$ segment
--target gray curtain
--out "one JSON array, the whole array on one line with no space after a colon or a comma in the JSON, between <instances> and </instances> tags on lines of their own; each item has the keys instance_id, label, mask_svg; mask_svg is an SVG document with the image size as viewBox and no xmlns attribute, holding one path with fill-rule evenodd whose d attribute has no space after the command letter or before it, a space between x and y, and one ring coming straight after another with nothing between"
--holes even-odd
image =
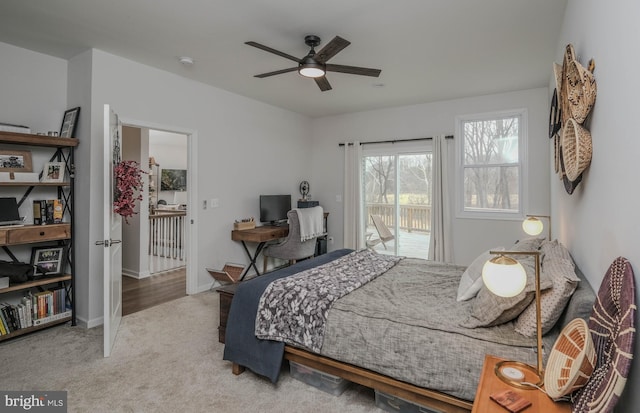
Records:
<instances>
[{"instance_id":1,"label":"gray curtain","mask_svg":"<svg viewBox=\"0 0 640 413\"><path fill-rule=\"evenodd\" d=\"M450 198L449 190L450 186L450 182L448 174L450 161L453 149L451 144L452 140L445 138L445 135L439 135L433 137L433 184L431 226L431 236L429 247L428 258L432 260L446 262L450 263L453 262L453 252Z\"/></svg>"}]
</instances>

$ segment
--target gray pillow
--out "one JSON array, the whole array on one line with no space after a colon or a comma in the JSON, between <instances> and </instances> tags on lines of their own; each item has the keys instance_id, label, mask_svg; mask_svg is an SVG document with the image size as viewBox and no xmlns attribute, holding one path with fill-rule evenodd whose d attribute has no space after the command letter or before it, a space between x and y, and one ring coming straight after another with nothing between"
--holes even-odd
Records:
<instances>
[{"instance_id":1,"label":"gray pillow","mask_svg":"<svg viewBox=\"0 0 640 413\"><path fill-rule=\"evenodd\" d=\"M514 320L531 302L535 296L535 258L532 256L514 256L524 268L527 275L527 282L523 291L519 294L513 297L501 297L494 294L483 284L471 306L471 313L467 320L461 324L465 328L488 327L505 323ZM541 273L540 282L541 291L552 287L553 283L548 277ZM530 251L536 249L524 244L521 245L522 251Z\"/></svg>"},{"instance_id":2,"label":"gray pillow","mask_svg":"<svg viewBox=\"0 0 640 413\"><path fill-rule=\"evenodd\" d=\"M563 258L558 255L549 257L546 254L543 261L542 270L543 274L552 280L553 288L541 292L541 311L542 333L545 334L556 324L568 302L575 290L580 280L574 270L574 263L569 259ZM515 324L515 330L519 333L529 337L535 337L537 331L536 314L536 306L534 301L519 315Z\"/></svg>"}]
</instances>

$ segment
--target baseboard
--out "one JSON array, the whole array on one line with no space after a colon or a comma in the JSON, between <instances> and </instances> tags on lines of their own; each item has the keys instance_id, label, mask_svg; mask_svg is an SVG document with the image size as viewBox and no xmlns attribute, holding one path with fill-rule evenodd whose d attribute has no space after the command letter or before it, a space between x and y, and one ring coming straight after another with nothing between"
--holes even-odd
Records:
<instances>
[{"instance_id":1,"label":"baseboard","mask_svg":"<svg viewBox=\"0 0 640 413\"><path fill-rule=\"evenodd\" d=\"M142 279L150 276L151 274L148 270L144 271L136 271L131 269L123 268L122 271L122 275L137 279Z\"/></svg>"}]
</instances>

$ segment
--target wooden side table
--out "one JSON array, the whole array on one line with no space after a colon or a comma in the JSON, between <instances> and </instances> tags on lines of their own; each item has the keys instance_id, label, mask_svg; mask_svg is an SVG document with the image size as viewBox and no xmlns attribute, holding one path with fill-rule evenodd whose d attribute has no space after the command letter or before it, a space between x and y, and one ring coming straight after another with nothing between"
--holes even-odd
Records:
<instances>
[{"instance_id":1,"label":"wooden side table","mask_svg":"<svg viewBox=\"0 0 640 413\"><path fill-rule=\"evenodd\" d=\"M571 403L563 402L555 402L544 393L536 389L532 390L520 389L510 386L498 378L494 371L496 363L504 359L489 355L486 355L482 372L473 406L472 413L505 413L509 411L489 398L491 394L505 390L510 389L530 401L533 404L522 411L524 413L571 413Z\"/></svg>"},{"instance_id":2,"label":"wooden side table","mask_svg":"<svg viewBox=\"0 0 640 413\"><path fill-rule=\"evenodd\" d=\"M230 284L219 287L216 289L220 296L219 311L219 325L218 329L219 333L219 337L218 342L225 344L225 337L227 321L230 308L232 300L238 285L237 283L233 283L235 284Z\"/></svg>"}]
</instances>

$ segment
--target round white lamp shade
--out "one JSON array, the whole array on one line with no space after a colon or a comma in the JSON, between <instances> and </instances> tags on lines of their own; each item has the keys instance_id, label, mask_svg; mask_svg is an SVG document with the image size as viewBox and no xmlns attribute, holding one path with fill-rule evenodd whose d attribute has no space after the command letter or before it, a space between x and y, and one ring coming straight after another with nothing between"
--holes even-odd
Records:
<instances>
[{"instance_id":1,"label":"round white lamp shade","mask_svg":"<svg viewBox=\"0 0 640 413\"><path fill-rule=\"evenodd\" d=\"M482 277L485 284L490 291L495 294L502 297L514 297L524 290L527 280L526 272L522 266L518 261L506 256L497 256L486 262L483 267L482 273Z\"/></svg>"},{"instance_id":2,"label":"round white lamp shade","mask_svg":"<svg viewBox=\"0 0 640 413\"><path fill-rule=\"evenodd\" d=\"M531 236L535 236L540 234L543 230L543 224L541 220L537 218L533 217L529 217L523 221L522 226L524 232Z\"/></svg>"}]
</instances>

